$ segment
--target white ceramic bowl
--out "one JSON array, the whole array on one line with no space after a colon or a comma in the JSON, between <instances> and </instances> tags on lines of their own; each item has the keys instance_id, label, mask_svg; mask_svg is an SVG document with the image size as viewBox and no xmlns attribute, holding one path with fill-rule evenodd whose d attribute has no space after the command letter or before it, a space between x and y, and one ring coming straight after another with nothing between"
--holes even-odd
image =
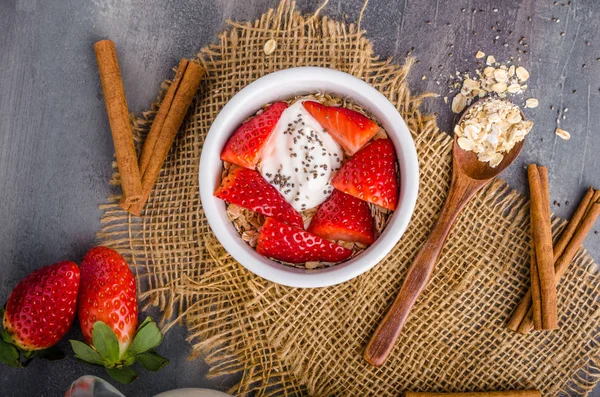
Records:
<instances>
[{"instance_id":1,"label":"white ceramic bowl","mask_svg":"<svg viewBox=\"0 0 600 397\"><path fill-rule=\"evenodd\" d=\"M199 171L199 182L202 205L209 224L218 239L227 251L241 264L254 273L270 281L291 287L323 287L345 282L369 270L385 257L402 236L411 218L417 198L419 175L417 156L414 142L404 121L396 109L382 94L365 82L351 75L332 69L312 67L300 67L280 71L267 75L250 84L234 96L223 108L210 128L202 150ZM339 265L324 269L307 270L294 268L277 263L257 253L242 240L227 217L225 203L212 195L220 184L222 168L220 154L227 140L245 119L252 115L266 103L288 99L295 96L323 91L347 99L359 105L369 113L384 127L395 147L399 164L401 185L398 206L385 230L374 243L360 255Z\"/></svg>"}]
</instances>

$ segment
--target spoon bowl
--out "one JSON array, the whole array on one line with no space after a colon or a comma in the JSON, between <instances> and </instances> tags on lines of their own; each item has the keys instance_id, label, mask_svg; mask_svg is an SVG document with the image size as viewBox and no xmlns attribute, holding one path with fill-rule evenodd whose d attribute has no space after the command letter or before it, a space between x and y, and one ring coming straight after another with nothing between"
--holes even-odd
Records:
<instances>
[{"instance_id":1,"label":"spoon bowl","mask_svg":"<svg viewBox=\"0 0 600 397\"><path fill-rule=\"evenodd\" d=\"M470 178L476 180L484 180L488 181L499 175L503 171L511 164L512 164L520 153L524 145L524 141L517 143L508 153L503 153L504 157L501 163L497 167L492 167L485 163L478 160L477 156L474 152L462 150L457 142L457 139L455 135L453 146L453 166L456 170L452 171L457 173L456 168L459 168L461 172Z\"/></svg>"},{"instance_id":2,"label":"spoon bowl","mask_svg":"<svg viewBox=\"0 0 600 397\"><path fill-rule=\"evenodd\" d=\"M491 167L487 163L479 161L475 153L461 149L458 144L458 139L456 134L454 138L452 160L453 168L450 189L440 214L430 233L409 269L400 291L388 312L373 334L365 349L363 356L366 361L375 366L381 366L390 354L399 335L418 297L425 288L434 271L436 263L449 233L459 214L469 200L482 188L511 164L518 156L524 144L524 140L516 144L511 150L504 154L503 160L495 167ZM460 124L464 118L479 101L471 105L463 114L459 121ZM504 99L486 99L486 101ZM525 117L521 111L522 120Z\"/></svg>"}]
</instances>

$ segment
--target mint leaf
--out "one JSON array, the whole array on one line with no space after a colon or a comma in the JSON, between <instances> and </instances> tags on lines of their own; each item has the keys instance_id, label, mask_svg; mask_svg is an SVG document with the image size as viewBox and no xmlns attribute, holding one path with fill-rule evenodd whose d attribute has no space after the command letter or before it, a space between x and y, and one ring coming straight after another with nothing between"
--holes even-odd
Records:
<instances>
[{"instance_id":1,"label":"mint leaf","mask_svg":"<svg viewBox=\"0 0 600 397\"><path fill-rule=\"evenodd\" d=\"M104 365L104 361L97 351L83 342L76 340L70 340L71 345L76 357L77 358L87 363L95 365Z\"/></svg>"},{"instance_id":2,"label":"mint leaf","mask_svg":"<svg viewBox=\"0 0 600 397\"><path fill-rule=\"evenodd\" d=\"M0 337L0 362L1 362L9 366L18 368L22 367L22 366L19 360L20 356L19 352L15 346L6 342Z\"/></svg>"},{"instance_id":3,"label":"mint leaf","mask_svg":"<svg viewBox=\"0 0 600 397\"><path fill-rule=\"evenodd\" d=\"M146 370L154 372L158 371L165 367L169 362L169 360L161 356L157 353L153 351L142 353L136 356L136 361L146 369Z\"/></svg>"},{"instance_id":4,"label":"mint leaf","mask_svg":"<svg viewBox=\"0 0 600 397\"><path fill-rule=\"evenodd\" d=\"M92 343L98 353L107 361L111 364L119 360L119 346L117 337L110 327L101 321L97 321L93 326L92 333Z\"/></svg>"},{"instance_id":5,"label":"mint leaf","mask_svg":"<svg viewBox=\"0 0 600 397\"><path fill-rule=\"evenodd\" d=\"M149 322L144 321L142 328L138 330L132 343L128 350L130 353L135 355L146 352L155 348L162 342L163 336L157 326L156 323L150 320Z\"/></svg>"},{"instance_id":6,"label":"mint leaf","mask_svg":"<svg viewBox=\"0 0 600 397\"><path fill-rule=\"evenodd\" d=\"M119 382L123 384L127 384L131 383L136 380L138 376L136 372L132 368L128 367L124 367L120 368L107 368L106 370L109 375L114 379Z\"/></svg>"}]
</instances>

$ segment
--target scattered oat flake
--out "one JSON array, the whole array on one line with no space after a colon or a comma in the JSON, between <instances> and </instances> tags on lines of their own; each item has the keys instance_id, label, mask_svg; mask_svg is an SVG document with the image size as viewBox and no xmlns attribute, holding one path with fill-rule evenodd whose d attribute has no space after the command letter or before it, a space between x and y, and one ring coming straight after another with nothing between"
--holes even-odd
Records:
<instances>
[{"instance_id":1,"label":"scattered oat flake","mask_svg":"<svg viewBox=\"0 0 600 397\"><path fill-rule=\"evenodd\" d=\"M450 74L451 81L448 86L451 93L456 92L460 94L455 96L452 101L452 110L455 114L461 112L475 101L490 96L502 98L506 98L511 95L520 95L527 89L527 85L522 83L517 74L517 66L512 64L512 59L504 65L496 61L494 57L490 55L487 62L492 62L494 66L483 66L472 73L466 72L461 73L457 71L455 75ZM522 78L528 78L529 76L523 67L523 71L519 70Z\"/></svg>"},{"instance_id":2,"label":"scattered oat flake","mask_svg":"<svg viewBox=\"0 0 600 397\"><path fill-rule=\"evenodd\" d=\"M521 87L519 84L513 83L514 84L510 84L507 88L507 92L512 93L517 93L521 91Z\"/></svg>"},{"instance_id":3,"label":"scattered oat flake","mask_svg":"<svg viewBox=\"0 0 600 397\"><path fill-rule=\"evenodd\" d=\"M489 65L491 65L496 62L495 57L491 55L489 55L486 60L486 64Z\"/></svg>"},{"instance_id":4,"label":"scattered oat flake","mask_svg":"<svg viewBox=\"0 0 600 397\"><path fill-rule=\"evenodd\" d=\"M555 133L558 136L562 139L565 140L569 140L571 136L570 133L560 128L556 128Z\"/></svg>"},{"instance_id":5,"label":"scattered oat flake","mask_svg":"<svg viewBox=\"0 0 600 397\"><path fill-rule=\"evenodd\" d=\"M277 43L275 39L272 38L265 43L264 48L264 53L267 55L269 55L273 53L277 47Z\"/></svg>"},{"instance_id":6,"label":"scattered oat flake","mask_svg":"<svg viewBox=\"0 0 600 397\"><path fill-rule=\"evenodd\" d=\"M463 111L467 104L467 99L463 94L459 93L453 98L452 103L452 112L457 113L457 114Z\"/></svg>"},{"instance_id":7,"label":"scattered oat flake","mask_svg":"<svg viewBox=\"0 0 600 397\"><path fill-rule=\"evenodd\" d=\"M491 86L492 91L496 92L497 93L502 93L506 91L507 90L507 86L506 83L501 82L497 82Z\"/></svg>"},{"instance_id":8,"label":"scattered oat flake","mask_svg":"<svg viewBox=\"0 0 600 397\"><path fill-rule=\"evenodd\" d=\"M485 53L481 51L478 51L475 56L478 59L483 58L485 55Z\"/></svg>"},{"instance_id":9,"label":"scattered oat flake","mask_svg":"<svg viewBox=\"0 0 600 397\"><path fill-rule=\"evenodd\" d=\"M525 107L530 108L534 108L538 107L539 103L537 99L535 98L528 98L525 103Z\"/></svg>"},{"instance_id":10,"label":"scattered oat flake","mask_svg":"<svg viewBox=\"0 0 600 397\"><path fill-rule=\"evenodd\" d=\"M527 81L529 78L529 72L524 68L520 66L518 67L517 67L515 71L517 76L521 82Z\"/></svg>"},{"instance_id":11,"label":"scattered oat flake","mask_svg":"<svg viewBox=\"0 0 600 397\"><path fill-rule=\"evenodd\" d=\"M499 68L494 71L494 77L497 82L501 83L505 83L508 79L508 75L506 71L507 70L501 69Z\"/></svg>"}]
</instances>

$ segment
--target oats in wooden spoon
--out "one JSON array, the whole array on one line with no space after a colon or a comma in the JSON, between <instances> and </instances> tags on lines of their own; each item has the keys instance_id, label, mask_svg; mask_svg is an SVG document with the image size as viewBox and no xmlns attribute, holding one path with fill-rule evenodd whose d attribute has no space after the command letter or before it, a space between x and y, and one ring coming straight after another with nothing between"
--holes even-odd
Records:
<instances>
[{"instance_id":1,"label":"oats in wooden spoon","mask_svg":"<svg viewBox=\"0 0 600 397\"><path fill-rule=\"evenodd\" d=\"M518 106L506 100L485 100L477 103L469 108L459 123L455 127L454 132L458 136L457 143L461 149L476 153L479 161L486 162L492 167L498 166L504 158L504 154L508 152L529 133L533 125L533 121L523 120L520 110Z\"/></svg>"}]
</instances>

